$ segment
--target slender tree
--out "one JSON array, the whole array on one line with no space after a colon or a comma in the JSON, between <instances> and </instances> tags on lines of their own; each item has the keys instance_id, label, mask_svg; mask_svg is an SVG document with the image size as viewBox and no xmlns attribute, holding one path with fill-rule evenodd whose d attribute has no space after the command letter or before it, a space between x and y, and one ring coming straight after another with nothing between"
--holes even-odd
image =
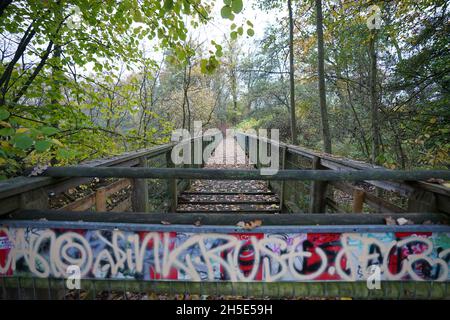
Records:
<instances>
[{"instance_id":1,"label":"slender tree","mask_svg":"<svg viewBox=\"0 0 450 320\"><path fill-rule=\"evenodd\" d=\"M324 146L324 151L331 154L332 150L331 139L329 125L326 98L325 73L324 68L324 50L323 27L323 23L322 4L321 0L316 0L316 20L317 28L318 50L318 78L319 98L321 118L323 140Z\"/></svg>"},{"instance_id":2,"label":"slender tree","mask_svg":"<svg viewBox=\"0 0 450 320\"><path fill-rule=\"evenodd\" d=\"M294 30L293 14L292 5L292 1L288 0L289 22L289 63L290 85L290 109L291 131L291 138L294 145L298 144L297 135L296 121L295 106L295 93L294 70L294 50L293 46Z\"/></svg>"},{"instance_id":3,"label":"slender tree","mask_svg":"<svg viewBox=\"0 0 450 320\"><path fill-rule=\"evenodd\" d=\"M369 47L370 61L370 93L371 115L372 139L372 145L371 160L373 164L378 164L378 160L380 144L380 133L378 111L377 76L377 54L376 49L377 29L372 29L370 35Z\"/></svg>"}]
</instances>

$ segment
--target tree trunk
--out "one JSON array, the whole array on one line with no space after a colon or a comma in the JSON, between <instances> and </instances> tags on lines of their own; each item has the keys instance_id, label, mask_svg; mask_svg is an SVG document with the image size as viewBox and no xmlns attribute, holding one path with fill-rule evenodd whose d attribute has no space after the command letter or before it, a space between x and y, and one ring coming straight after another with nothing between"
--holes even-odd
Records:
<instances>
[{"instance_id":1,"label":"tree trunk","mask_svg":"<svg viewBox=\"0 0 450 320\"><path fill-rule=\"evenodd\" d=\"M377 55L375 45L376 47L377 31L372 29L369 43L370 65L370 91L371 113L372 144L372 149L371 160L373 164L378 164L378 160L380 144L380 133L378 115L378 108L377 87L376 89L377 81Z\"/></svg>"},{"instance_id":2,"label":"tree trunk","mask_svg":"<svg viewBox=\"0 0 450 320\"><path fill-rule=\"evenodd\" d=\"M294 60L293 37L293 27L294 29L293 19L292 4L291 0L288 0L289 22L289 61L290 67L289 65L290 83L290 103L291 137L293 145L298 145L297 134L296 122L295 107L295 94L294 71Z\"/></svg>"},{"instance_id":3,"label":"tree trunk","mask_svg":"<svg viewBox=\"0 0 450 320\"><path fill-rule=\"evenodd\" d=\"M320 109L321 115L322 131L324 146L324 151L330 154L332 153L331 138L330 133L326 100L325 74L324 67L324 49L323 30L323 26L322 5L321 0L316 0L316 16L317 28L318 50L318 79Z\"/></svg>"}]
</instances>

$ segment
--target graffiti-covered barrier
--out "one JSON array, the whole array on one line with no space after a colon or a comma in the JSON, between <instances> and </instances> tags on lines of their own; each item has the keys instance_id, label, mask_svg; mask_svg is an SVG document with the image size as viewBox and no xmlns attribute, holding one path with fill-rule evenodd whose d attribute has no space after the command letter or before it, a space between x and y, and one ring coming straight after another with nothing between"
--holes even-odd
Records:
<instances>
[{"instance_id":1,"label":"graffiti-covered barrier","mask_svg":"<svg viewBox=\"0 0 450 320\"><path fill-rule=\"evenodd\" d=\"M345 282L364 281L372 277L378 277L382 281L428 281L449 282L450 240L450 227L441 225L373 226L307 226L303 227L285 226L260 227L250 231L240 231L234 227L119 224L101 223L30 221L8 221L1 224L0 235L0 276L5 277L22 276L27 275L39 278L65 278L72 267L77 265L82 279L109 279L193 281L270 282L307 282L316 281Z\"/></svg>"}]
</instances>

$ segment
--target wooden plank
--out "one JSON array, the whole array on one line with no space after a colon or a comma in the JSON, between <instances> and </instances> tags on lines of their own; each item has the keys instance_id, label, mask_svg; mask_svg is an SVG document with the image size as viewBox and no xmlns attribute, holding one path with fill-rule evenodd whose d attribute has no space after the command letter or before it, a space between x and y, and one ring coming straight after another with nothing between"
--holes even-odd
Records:
<instances>
[{"instance_id":1,"label":"wooden plank","mask_svg":"<svg viewBox=\"0 0 450 320\"><path fill-rule=\"evenodd\" d=\"M126 199L117 204L116 205L116 206L111 209L110 212L122 212L131 211L132 207L131 199L130 197Z\"/></svg>"},{"instance_id":2,"label":"wooden plank","mask_svg":"<svg viewBox=\"0 0 450 320\"><path fill-rule=\"evenodd\" d=\"M95 195L95 199L96 211L101 212L106 211L107 206L106 199L107 201L106 189L104 188L100 188L96 190Z\"/></svg>"},{"instance_id":3,"label":"wooden plank","mask_svg":"<svg viewBox=\"0 0 450 320\"><path fill-rule=\"evenodd\" d=\"M385 218L390 217L396 218L400 217L404 217L420 225L426 221L437 223L449 224L449 218L446 214L430 213L413 213L397 214L393 213L367 214L321 214L293 213L288 215L278 214L236 213L216 213L212 212L204 213L193 212L189 213L169 215L165 213L154 213L150 214L131 212L125 214L122 212L80 212L49 210L42 211L32 210L27 211L19 211L11 214L8 218L2 221L15 220L39 220L44 218L50 221L74 221L97 222L126 223L149 224L161 224L161 221L166 221L172 224L178 224L193 225L197 221L201 221L203 225L235 225L241 221L249 221L258 219L262 220L262 226L275 225L363 225L369 224L380 225L385 225Z\"/></svg>"},{"instance_id":4,"label":"wooden plank","mask_svg":"<svg viewBox=\"0 0 450 320\"><path fill-rule=\"evenodd\" d=\"M363 205L365 196L365 194L364 190L356 188L353 191L353 195L352 212L355 213L362 213L363 209Z\"/></svg>"},{"instance_id":5,"label":"wooden plank","mask_svg":"<svg viewBox=\"0 0 450 320\"><path fill-rule=\"evenodd\" d=\"M19 207L22 209L33 209L44 210L49 208L49 205L48 196L44 188L41 188L33 190L20 194L20 200Z\"/></svg>"},{"instance_id":6,"label":"wooden plank","mask_svg":"<svg viewBox=\"0 0 450 320\"><path fill-rule=\"evenodd\" d=\"M280 206L281 212L286 212L285 200L286 188L286 181L281 181L280 190ZM287 152L286 148L282 148L281 163L281 168L282 170L286 169L286 166Z\"/></svg>"},{"instance_id":7,"label":"wooden plank","mask_svg":"<svg viewBox=\"0 0 450 320\"><path fill-rule=\"evenodd\" d=\"M96 200L95 193L91 193L91 194L80 199L78 199L73 202L66 205L59 209L57 210L66 211L82 211L89 210L96 204Z\"/></svg>"},{"instance_id":8,"label":"wooden plank","mask_svg":"<svg viewBox=\"0 0 450 320\"><path fill-rule=\"evenodd\" d=\"M244 169L210 169L188 168L154 168L136 167L132 168L124 167L90 167L69 166L65 167L50 167L42 174L46 176L59 177L69 176L74 177L109 177L143 179L171 179L175 178L182 179L230 180L293 180L306 181L310 180L315 181L353 181L376 180L391 180L395 181L410 180L425 180L438 177L450 180L450 170L398 170L378 169L356 170L342 170L338 171L328 170L279 170L276 174L270 175L262 175L260 170Z\"/></svg>"},{"instance_id":9,"label":"wooden plank","mask_svg":"<svg viewBox=\"0 0 450 320\"><path fill-rule=\"evenodd\" d=\"M326 198L327 182L325 181L314 181L311 183L310 194L309 213L316 213L325 212L326 203L325 198ZM317 170L324 169L320 162L320 158L316 157L313 157L312 162L312 169Z\"/></svg>"},{"instance_id":10,"label":"wooden plank","mask_svg":"<svg viewBox=\"0 0 450 320\"><path fill-rule=\"evenodd\" d=\"M229 210L223 209L219 210L213 209L199 209L189 210L177 209L176 212L179 213L191 213L195 212L202 213L207 213L209 212L229 214L232 213L239 213L243 214L248 213L255 213L268 214L279 213L281 209L254 209L252 208L246 209L242 208L244 209L233 210Z\"/></svg>"},{"instance_id":11,"label":"wooden plank","mask_svg":"<svg viewBox=\"0 0 450 320\"><path fill-rule=\"evenodd\" d=\"M106 192L106 196L109 196L126 188L132 184L132 181L129 179L121 179L119 180L114 182L104 187Z\"/></svg>"},{"instance_id":12,"label":"wooden plank","mask_svg":"<svg viewBox=\"0 0 450 320\"><path fill-rule=\"evenodd\" d=\"M133 184L132 199L132 207L134 211L139 212L149 212L149 202L148 187L148 183L145 176L138 175L134 177L132 184ZM140 157L140 167L134 169L138 169L145 170L147 165L145 157Z\"/></svg>"},{"instance_id":13,"label":"wooden plank","mask_svg":"<svg viewBox=\"0 0 450 320\"><path fill-rule=\"evenodd\" d=\"M7 198L1 199L0 204L1 202L0 209L0 215L3 215L18 209L20 208L20 194Z\"/></svg>"},{"instance_id":14,"label":"wooden plank","mask_svg":"<svg viewBox=\"0 0 450 320\"><path fill-rule=\"evenodd\" d=\"M167 185L168 207L168 212L172 213L176 212L176 210L178 203L178 190L177 192L178 183L176 179L170 179L168 180L167 181ZM173 168L174 164L171 157L171 152L167 152L166 155L166 164L168 168Z\"/></svg>"},{"instance_id":15,"label":"wooden plank","mask_svg":"<svg viewBox=\"0 0 450 320\"><path fill-rule=\"evenodd\" d=\"M189 191L185 191L180 194L181 195L275 195L275 193L271 191L267 192L260 192L256 191L256 192L251 191L237 192L207 192L209 191L201 192Z\"/></svg>"},{"instance_id":16,"label":"wooden plank","mask_svg":"<svg viewBox=\"0 0 450 320\"><path fill-rule=\"evenodd\" d=\"M229 200L197 200L191 201L187 199L184 199L180 198L178 202L180 204L204 205L237 205L241 204L260 205L268 205L277 204L281 203L277 200L266 200L268 201L260 200L235 200L237 201Z\"/></svg>"}]
</instances>

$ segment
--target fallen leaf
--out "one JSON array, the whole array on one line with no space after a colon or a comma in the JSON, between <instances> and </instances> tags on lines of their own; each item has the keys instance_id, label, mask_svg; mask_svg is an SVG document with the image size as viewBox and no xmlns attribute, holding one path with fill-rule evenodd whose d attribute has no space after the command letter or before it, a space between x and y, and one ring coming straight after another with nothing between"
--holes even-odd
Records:
<instances>
[{"instance_id":1,"label":"fallen leaf","mask_svg":"<svg viewBox=\"0 0 450 320\"><path fill-rule=\"evenodd\" d=\"M238 227L244 228L246 224L245 223L244 221L239 221L237 224Z\"/></svg>"},{"instance_id":2,"label":"fallen leaf","mask_svg":"<svg viewBox=\"0 0 450 320\"><path fill-rule=\"evenodd\" d=\"M389 216L390 217L386 217L385 219L386 225L396 225L396 223L395 219Z\"/></svg>"},{"instance_id":3,"label":"fallen leaf","mask_svg":"<svg viewBox=\"0 0 450 320\"><path fill-rule=\"evenodd\" d=\"M400 225L412 224L414 223L410 220L406 219L402 217L397 219L397 223Z\"/></svg>"},{"instance_id":4,"label":"fallen leaf","mask_svg":"<svg viewBox=\"0 0 450 320\"><path fill-rule=\"evenodd\" d=\"M246 230L251 230L262 225L262 221L260 220L255 220L247 223L243 221L241 221L236 225Z\"/></svg>"}]
</instances>

